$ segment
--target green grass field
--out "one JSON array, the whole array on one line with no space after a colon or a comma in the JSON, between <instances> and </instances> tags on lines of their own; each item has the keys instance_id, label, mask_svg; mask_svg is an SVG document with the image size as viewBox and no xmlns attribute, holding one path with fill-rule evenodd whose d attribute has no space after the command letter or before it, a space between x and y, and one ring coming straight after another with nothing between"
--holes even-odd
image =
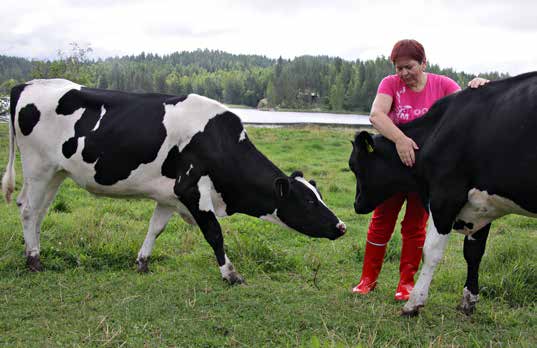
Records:
<instances>
[{"instance_id":1,"label":"green grass field","mask_svg":"<svg viewBox=\"0 0 537 348\"><path fill-rule=\"evenodd\" d=\"M356 180L347 165L354 130L309 128L248 128L249 135L255 145L288 174L297 169L316 180L327 203L348 226L348 234L336 241L313 239L254 218L238 215L221 220L228 255L248 284L231 287L222 281L212 250L199 230L174 217L156 243L149 274L136 274L135 260L155 205L152 201L97 199L67 180L63 185L43 224L41 239L41 259L46 271L34 275L26 271L22 230L16 205L0 202L0 345L9 346L47 347L58 346L155 347L160 346L195 347L292 347L495 346L537 346L537 220L515 216L504 217L494 223L480 271L481 297L477 311L471 318L456 311L466 274L466 267L462 252L463 237L453 233L444 260L439 266L431 287L429 302L418 318L399 317L402 304L392 300L398 279L398 263L401 239L398 225L390 244L377 289L366 297L351 295L350 290L359 277L369 216L357 216L352 208ZM7 124L0 124L0 170L6 166L8 149ZM17 161L17 194L21 187L21 168Z\"/></svg>"}]
</instances>

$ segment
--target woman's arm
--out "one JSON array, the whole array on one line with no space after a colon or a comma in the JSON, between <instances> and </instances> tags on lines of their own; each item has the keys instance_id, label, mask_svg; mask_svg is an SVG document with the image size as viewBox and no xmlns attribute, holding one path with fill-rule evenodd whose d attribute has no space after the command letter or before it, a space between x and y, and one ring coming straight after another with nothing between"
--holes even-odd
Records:
<instances>
[{"instance_id":1,"label":"woman's arm","mask_svg":"<svg viewBox=\"0 0 537 348\"><path fill-rule=\"evenodd\" d=\"M386 94L378 93L373 103L370 115L370 121L374 128L381 134L395 143L397 151L402 162L407 166L411 167L415 162L415 154L414 150L418 150L419 148L415 142L404 134L391 120L388 115L390 109L393 101L392 97Z\"/></svg>"}]
</instances>

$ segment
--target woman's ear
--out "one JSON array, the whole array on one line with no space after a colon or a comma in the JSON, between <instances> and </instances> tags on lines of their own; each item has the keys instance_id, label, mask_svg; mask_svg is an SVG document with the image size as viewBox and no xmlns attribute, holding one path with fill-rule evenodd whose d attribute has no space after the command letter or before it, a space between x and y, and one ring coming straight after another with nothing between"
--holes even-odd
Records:
<instances>
[{"instance_id":1,"label":"woman's ear","mask_svg":"<svg viewBox=\"0 0 537 348\"><path fill-rule=\"evenodd\" d=\"M425 70L427 66L427 62L426 58L424 58L421 64L421 67L422 71L426 71Z\"/></svg>"}]
</instances>

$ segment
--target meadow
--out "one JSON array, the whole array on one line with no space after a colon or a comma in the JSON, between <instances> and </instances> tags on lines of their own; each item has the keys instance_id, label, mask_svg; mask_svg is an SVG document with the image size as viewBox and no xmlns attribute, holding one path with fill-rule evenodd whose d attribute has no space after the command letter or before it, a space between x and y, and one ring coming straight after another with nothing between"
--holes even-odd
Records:
<instances>
[{"instance_id":1,"label":"meadow","mask_svg":"<svg viewBox=\"0 0 537 348\"><path fill-rule=\"evenodd\" d=\"M481 298L475 315L469 317L456 310L466 275L466 266L462 253L463 236L452 233L449 245L431 286L428 304L417 318L399 317L402 304L393 300L398 274L401 239L398 224L390 244L377 289L367 296L352 295L349 289L359 281L369 215L355 215L353 208L355 180L347 165L354 130L338 128L248 128L248 134L257 147L288 174L295 170L303 171L307 179L315 179L327 203L348 226L348 234L335 241L309 238L298 233L248 216L237 215L221 220L227 253L248 284L231 286L222 281L213 252L198 229L174 217L156 243L148 275L136 273L135 258L144 238L155 203L147 200L117 200L94 197L66 179L44 222L41 235L41 260L46 270L40 273L29 273L25 267L23 236L16 205L0 202L0 345L36 347L76 346L93 347L155 347L166 346L189 347L428 347L537 346L537 219L508 215L493 224L480 273ZM7 162L8 149L7 124L0 123L0 168L2 172ZM17 194L22 186L20 160L17 164Z\"/></svg>"}]
</instances>

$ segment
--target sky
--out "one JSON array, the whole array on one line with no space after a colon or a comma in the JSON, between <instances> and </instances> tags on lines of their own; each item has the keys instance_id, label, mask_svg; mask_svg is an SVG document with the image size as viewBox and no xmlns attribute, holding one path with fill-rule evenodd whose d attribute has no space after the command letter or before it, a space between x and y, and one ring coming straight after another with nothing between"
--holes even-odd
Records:
<instances>
[{"instance_id":1,"label":"sky","mask_svg":"<svg viewBox=\"0 0 537 348\"><path fill-rule=\"evenodd\" d=\"M143 52L160 54L201 49L220 50L237 54L257 54L272 58L282 57L289 59L303 55L323 55L342 58L348 61L373 59L380 56L389 56L394 43L401 39L414 38L424 45L429 62L473 74L494 71L516 74L537 70L537 1L531 0L428 0L389 1L385 0L303 0L193 0L187 1L171 0L2 0L0 15L0 54L39 59L57 57L58 50L68 51L71 41L93 49L91 58L129 55Z\"/></svg>"}]
</instances>

